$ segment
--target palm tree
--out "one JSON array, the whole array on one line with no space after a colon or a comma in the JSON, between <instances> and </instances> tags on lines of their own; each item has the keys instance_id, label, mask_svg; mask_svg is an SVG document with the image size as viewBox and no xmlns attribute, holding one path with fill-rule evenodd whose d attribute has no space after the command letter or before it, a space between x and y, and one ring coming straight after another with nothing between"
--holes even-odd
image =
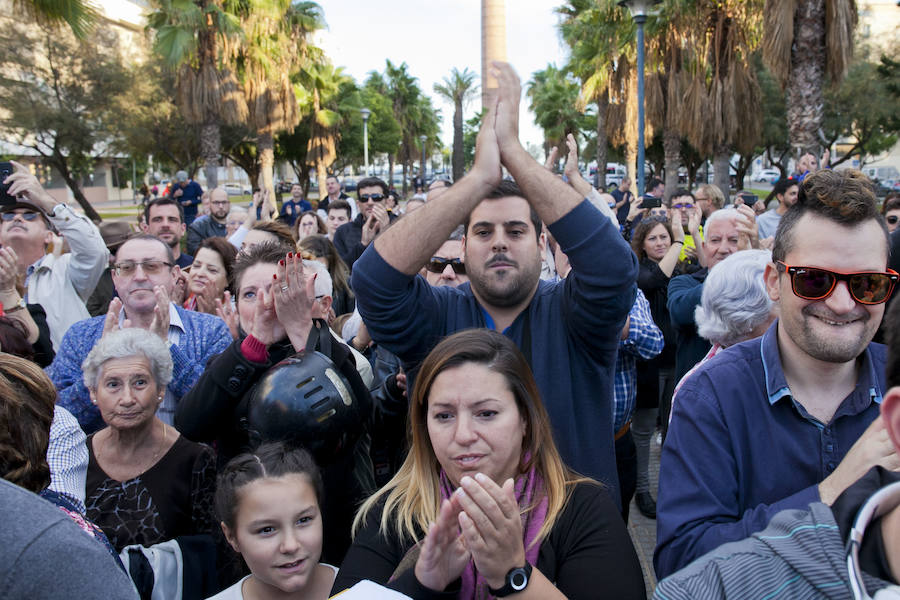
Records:
<instances>
[{"instance_id":1,"label":"palm tree","mask_svg":"<svg viewBox=\"0 0 900 600\"><path fill-rule=\"evenodd\" d=\"M666 116L667 124L671 123L703 155L714 157L715 181L727 198L729 194L729 157L735 150L742 154L750 154L760 136L761 126L760 110L761 94L751 54L759 47L761 31L761 0L720 0L716 2L672 0L666 6L663 17L668 24L663 55L667 71L667 89L668 109L676 109Z\"/></svg>"},{"instance_id":2,"label":"palm tree","mask_svg":"<svg viewBox=\"0 0 900 600\"><path fill-rule=\"evenodd\" d=\"M181 114L188 123L200 126L200 140L207 186L211 188L217 186L217 171L221 145L221 128L223 124L237 125L247 120L247 107L233 72L223 60L229 48L237 43L242 33L239 22L235 15L224 9L222 0L196 0L189 2L174 0L154 0L155 9L148 17L148 29L155 31L154 48L169 66L177 70L176 93Z\"/></svg>"},{"instance_id":3,"label":"palm tree","mask_svg":"<svg viewBox=\"0 0 900 600\"><path fill-rule=\"evenodd\" d=\"M478 86L474 83L478 75L466 68L461 72L454 66L449 77L445 77L443 84L434 84L434 91L454 105L454 115L453 120L454 130L452 160L452 170L453 180L457 181L463 176L464 168L463 133L463 112L465 105L475 97L478 92Z\"/></svg>"},{"instance_id":4,"label":"palm tree","mask_svg":"<svg viewBox=\"0 0 900 600\"><path fill-rule=\"evenodd\" d=\"M436 132L438 119L436 111L431 107L430 100L423 95L418 84L418 79L409 74L407 63L396 65L387 59L385 71L380 83L370 75L370 83L391 100L394 116L401 129L401 136L399 158L402 166L403 178L403 194L406 194L408 187L407 175L413 161L418 155L420 134L429 136L429 130ZM389 176L392 177L393 165L389 155Z\"/></svg>"},{"instance_id":5,"label":"palm tree","mask_svg":"<svg viewBox=\"0 0 900 600\"><path fill-rule=\"evenodd\" d=\"M581 81L581 88L576 107L582 110L592 101L597 104L596 136L596 159L598 166L598 189L605 189L605 168L610 134L608 128L622 128L622 122L611 123L609 118L610 94L610 83L617 69L621 69L633 61L633 23L627 13L619 8L614 0L569 0L555 10L562 18L559 26L560 32L571 50L570 59L566 69Z\"/></svg>"},{"instance_id":6,"label":"palm tree","mask_svg":"<svg viewBox=\"0 0 900 600\"><path fill-rule=\"evenodd\" d=\"M553 145L565 150L565 138L570 132L578 138L585 120L584 115L575 107L580 88L576 82L566 76L565 72L550 63L545 69L535 72L527 85L527 95L531 101L530 107L535 116L535 123L543 129L545 156L548 152Z\"/></svg>"},{"instance_id":7,"label":"palm tree","mask_svg":"<svg viewBox=\"0 0 900 600\"><path fill-rule=\"evenodd\" d=\"M309 39L314 31L325 26L322 8L316 2L283 0L255 0L243 4L239 14L246 37L245 43L233 48L232 60L241 83L248 109L247 123L257 134L258 155L261 163L260 187L265 187L274 196L274 135L279 132L292 130L300 121L297 99L291 77L321 54L321 50L309 44Z\"/></svg>"},{"instance_id":8,"label":"palm tree","mask_svg":"<svg viewBox=\"0 0 900 600\"><path fill-rule=\"evenodd\" d=\"M96 6L89 0L14 0L14 4L17 9L21 9L37 22L42 25L57 25L63 23L68 25L77 38L84 39L92 30L99 16Z\"/></svg>"},{"instance_id":9,"label":"palm tree","mask_svg":"<svg viewBox=\"0 0 900 600\"><path fill-rule=\"evenodd\" d=\"M787 118L790 143L798 155L806 150L817 153L821 146L821 131L824 115L824 89L826 74L832 83L838 83L847 72L853 54L853 35L858 18L855 0L797 0L789 2L778 0L765 0L764 18L763 57L765 63L787 93Z\"/></svg>"},{"instance_id":10,"label":"palm tree","mask_svg":"<svg viewBox=\"0 0 900 600\"><path fill-rule=\"evenodd\" d=\"M337 156L336 149L340 130L343 123L339 104L341 100L340 92L343 85L353 83L352 78L345 74L342 68L336 68L328 61L320 61L307 66L298 76L298 83L295 88L300 108L305 120L309 120L310 134L307 150L307 163L315 167L319 190L325 190L328 168L335 160Z\"/></svg>"}]
</instances>

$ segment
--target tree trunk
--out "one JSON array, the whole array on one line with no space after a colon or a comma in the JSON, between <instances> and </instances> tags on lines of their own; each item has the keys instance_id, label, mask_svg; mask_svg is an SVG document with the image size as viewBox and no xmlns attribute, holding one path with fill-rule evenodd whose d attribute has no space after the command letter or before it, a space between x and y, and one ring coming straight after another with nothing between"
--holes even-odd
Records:
<instances>
[{"instance_id":1,"label":"tree trunk","mask_svg":"<svg viewBox=\"0 0 900 600\"><path fill-rule=\"evenodd\" d=\"M404 160L402 163L402 193L403 197L406 197L408 189L407 175L408 169L408 161Z\"/></svg>"},{"instance_id":2,"label":"tree trunk","mask_svg":"<svg viewBox=\"0 0 900 600\"><path fill-rule=\"evenodd\" d=\"M73 194L75 200L83 210L87 218L95 223L100 223L102 219L95 209L88 201L84 195L79 184L72 175L69 169L65 157L58 155L51 158L49 162L55 167L62 177Z\"/></svg>"},{"instance_id":3,"label":"tree trunk","mask_svg":"<svg viewBox=\"0 0 900 600\"><path fill-rule=\"evenodd\" d=\"M275 195L273 173L274 169L274 140L272 132L267 132L258 134L257 145L257 153L259 158L260 168L260 173L258 181L259 188L268 190L270 197L275 199L277 205L278 198L276 194ZM320 185L324 184L324 180L321 180Z\"/></svg>"},{"instance_id":4,"label":"tree trunk","mask_svg":"<svg viewBox=\"0 0 900 600\"><path fill-rule=\"evenodd\" d=\"M720 146L715 149L713 162L714 168L714 179L713 184L719 187L723 193L727 203L730 197L730 185L729 180L730 160L730 149L725 146Z\"/></svg>"},{"instance_id":5,"label":"tree trunk","mask_svg":"<svg viewBox=\"0 0 900 600\"><path fill-rule=\"evenodd\" d=\"M463 126L463 109L462 102L458 101L455 106L453 125L454 125L454 131L452 157L452 173L453 181L456 182L460 180L464 173L464 167Z\"/></svg>"},{"instance_id":6,"label":"tree trunk","mask_svg":"<svg viewBox=\"0 0 900 600\"><path fill-rule=\"evenodd\" d=\"M665 180L665 197L669 199L679 186L678 179L678 171L680 164L680 151L681 143L680 136L674 131L668 128L663 133L664 162Z\"/></svg>"},{"instance_id":7,"label":"tree trunk","mask_svg":"<svg viewBox=\"0 0 900 600\"><path fill-rule=\"evenodd\" d=\"M787 88L787 117L790 144L795 157L806 151L812 151L816 156L820 156L819 138L818 134L822 125L824 111L823 90L826 63L825 0L799 0L795 14L794 27L794 42L791 52L791 65Z\"/></svg>"},{"instance_id":8,"label":"tree trunk","mask_svg":"<svg viewBox=\"0 0 900 600\"><path fill-rule=\"evenodd\" d=\"M200 132L201 155L203 159L207 190L211 190L218 186L217 174L221 144L220 127L217 122L211 121L202 125Z\"/></svg>"},{"instance_id":9,"label":"tree trunk","mask_svg":"<svg viewBox=\"0 0 900 600\"><path fill-rule=\"evenodd\" d=\"M606 168L608 149L608 140L606 132L606 125L609 102L609 96L607 90L605 89L600 92L600 96L597 102L597 112L596 135L597 139L596 156L597 165L596 180L596 187L600 192L605 192L607 188L606 177Z\"/></svg>"}]
</instances>

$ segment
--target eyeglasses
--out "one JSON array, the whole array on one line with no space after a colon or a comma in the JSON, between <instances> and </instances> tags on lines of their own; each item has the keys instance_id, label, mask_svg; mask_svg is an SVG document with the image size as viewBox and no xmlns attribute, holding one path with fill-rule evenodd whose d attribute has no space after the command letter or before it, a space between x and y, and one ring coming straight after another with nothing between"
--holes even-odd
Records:
<instances>
[{"instance_id":1,"label":"eyeglasses","mask_svg":"<svg viewBox=\"0 0 900 600\"><path fill-rule=\"evenodd\" d=\"M879 272L866 272L842 273L819 268L796 266L790 266L781 261L776 261L776 268L781 272L787 272L791 278L792 290L795 295L806 300L822 300L831 295L836 287L838 281L845 281L852 297L861 304L872 305L883 303L888 300L896 283L900 278L900 274L892 270L883 273Z\"/></svg>"},{"instance_id":2,"label":"eyeglasses","mask_svg":"<svg viewBox=\"0 0 900 600\"><path fill-rule=\"evenodd\" d=\"M886 217L886 222L889 224L893 225L897 223L900 218L896 215L891 215Z\"/></svg>"},{"instance_id":3,"label":"eyeglasses","mask_svg":"<svg viewBox=\"0 0 900 600\"><path fill-rule=\"evenodd\" d=\"M425 266L426 270L433 273L442 273L449 264L456 275L461 275L466 273L465 265L460 258L454 258L450 259L437 257L433 257Z\"/></svg>"},{"instance_id":4,"label":"eyeglasses","mask_svg":"<svg viewBox=\"0 0 900 600\"><path fill-rule=\"evenodd\" d=\"M231 204L230 203L230 201L225 200L227 201L210 201L211 206L212 205L223 206Z\"/></svg>"},{"instance_id":5,"label":"eyeglasses","mask_svg":"<svg viewBox=\"0 0 900 600\"><path fill-rule=\"evenodd\" d=\"M171 267L172 263L156 260L149 260L140 262L128 261L124 261L114 264L114 268L117 275L121 277L129 277L134 275L138 266L140 266L146 275L154 275L159 273L164 266Z\"/></svg>"},{"instance_id":6,"label":"eyeglasses","mask_svg":"<svg viewBox=\"0 0 900 600\"><path fill-rule=\"evenodd\" d=\"M672 205L673 210L674 209L693 209L694 205L690 203L681 203Z\"/></svg>"},{"instance_id":7,"label":"eyeglasses","mask_svg":"<svg viewBox=\"0 0 900 600\"><path fill-rule=\"evenodd\" d=\"M18 213L10 211L2 213L2 221L12 221L17 215L22 217L25 221L33 221L37 219L39 215L35 212L24 212Z\"/></svg>"},{"instance_id":8,"label":"eyeglasses","mask_svg":"<svg viewBox=\"0 0 900 600\"><path fill-rule=\"evenodd\" d=\"M381 194L364 194L359 196L359 200L364 203L369 201L380 202L384 200L385 196Z\"/></svg>"}]
</instances>

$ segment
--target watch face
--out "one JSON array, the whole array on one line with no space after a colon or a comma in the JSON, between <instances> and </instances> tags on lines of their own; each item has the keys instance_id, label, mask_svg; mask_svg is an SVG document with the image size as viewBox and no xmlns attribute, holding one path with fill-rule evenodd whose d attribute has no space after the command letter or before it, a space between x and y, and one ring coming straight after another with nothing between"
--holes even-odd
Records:
<instances>
[{"instance_id":1,"label":"watch face","mask_svg":"<svg viewBox=\"0 0 900 600\"><path fill-rule=\"evenodd\" d=\"M515 591L519 591L525 588L528 582L528 577L525 569L515 569L510 575L509 580L510 585Z\"/></svg>"}]
</instances>

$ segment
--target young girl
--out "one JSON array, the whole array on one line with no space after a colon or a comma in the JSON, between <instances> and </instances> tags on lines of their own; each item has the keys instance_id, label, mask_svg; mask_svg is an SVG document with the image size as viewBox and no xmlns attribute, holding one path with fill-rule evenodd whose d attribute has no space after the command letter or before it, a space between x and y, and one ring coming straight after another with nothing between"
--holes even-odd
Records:
<instances>
[{"instance_id":1,"label":"young girl","mask_svg":"<svg viewBox=\"0 0 900 600\"><path fill-rule=\"evenodd\" d=\"M313 600L327 599L337 571L335 567L319 562L323 537L320 509L322 498L322 481L314 461L305 450L288 448L283 443L265 443L252 454L243 454L231 460L219 477L215 500L216 508L225 537L236 552L242 555L252 573L208 600L255 600L275 598Z\"/></svg>"}]
</instances>

